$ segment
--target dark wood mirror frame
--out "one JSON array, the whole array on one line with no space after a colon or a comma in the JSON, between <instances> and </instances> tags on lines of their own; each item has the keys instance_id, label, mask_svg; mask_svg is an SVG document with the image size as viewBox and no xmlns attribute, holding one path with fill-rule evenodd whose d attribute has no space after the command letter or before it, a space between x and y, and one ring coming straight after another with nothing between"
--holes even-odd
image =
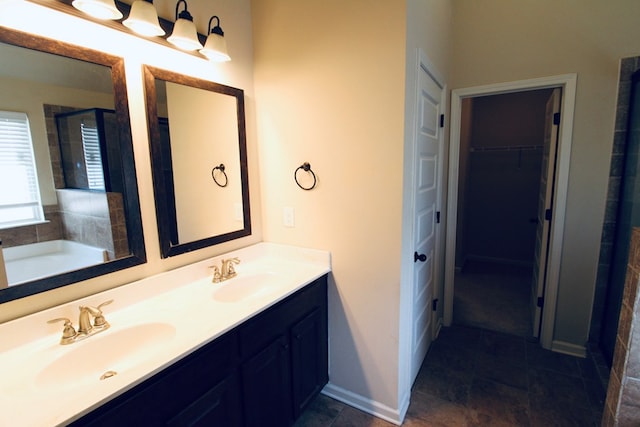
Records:
<instances>
[{"instance_id":1,"label":"dark wood mirror frame","mask_svg":"<svg viewBox=\"0 0 640 427\"><path fill-rule=\"evenodd\" d=\"M114 101L122 154L125 190L124 199L130 255L125 257L89 267L28 282L0 290L0 303L6 302L64 286L145 263L146 255L143 235L133 151L124 64L123 58L18 31L0 27L0 42L93 63L110 68L113 82Z\"/></svg>"},{"instance_id":2,"label":"dark wood mirror frame","mask_svg":"<svg viewBox=\"0 0 640 427\"><path fill-rule=\"evenodd\" d=\"M244 92L240 89L146 65L143 65L147 115L147 121L149 129L150 147L157 221L161 253L162 258L170 257L246 236L251 235L251 223L249 197L245 119L244 98ZM243 219L243 228L237 230L192 241L181 243L175 242L176 218L175 204L172 197L173 191L172 183L167 180L163 171L161 141L157 108L156 79L231 96L236 98L240 173L242 193Z\"/></svg>"}]
</instances>

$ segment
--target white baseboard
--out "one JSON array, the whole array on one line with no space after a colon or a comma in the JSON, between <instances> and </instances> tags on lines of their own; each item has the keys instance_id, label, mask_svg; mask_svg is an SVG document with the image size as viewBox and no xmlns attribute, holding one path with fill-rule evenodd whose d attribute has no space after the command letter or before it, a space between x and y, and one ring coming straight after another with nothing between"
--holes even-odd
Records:
<instances>
[{"instance_id":1,"label":"white baseboard","mask_svg":"<svg viewBox=\"0 0 640 427\"><path fill-rule=\"evenodd\" d=\"M435 326L433 336L433 340L437 339L441 330L443 326L443 319L442 317L438 317L436 322L437 322Z\"/></svg>"},{"instance_id":2,"label":"white baseboard","mask_svg":"<svg viewBox=\"0 0 640 427\"><path fill-rule=\"evenodd\" d=\"M401 410L392 408L380 403L329 383L323 389L321 393L332 398L351 406L396 425L401 425L403 419L408 409L409 403L408 397L403 403Z\"/></svg>"},{"instance_id":3,"label":"white baseboard","mask_svg":"<svg viewBox=\"0 0 640 427\"><path fill-rule=\"evenodd\" d=\"M561 341L554 340L551 346L551 350L556 352L578 357L585 358L587 354L586 346L581 346Z\"/></svg>"}]
</instances>

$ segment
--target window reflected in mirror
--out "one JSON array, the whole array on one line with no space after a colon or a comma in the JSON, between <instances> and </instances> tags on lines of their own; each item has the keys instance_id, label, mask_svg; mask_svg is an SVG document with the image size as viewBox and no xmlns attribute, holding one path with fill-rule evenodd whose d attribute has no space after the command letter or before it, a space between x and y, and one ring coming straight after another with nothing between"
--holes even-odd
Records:
<instances>
[{"instance_id":1,"label":"window reflected in mirror","mask_svg":"<svg viewBox=\"0 0 640 427\"><path fill-rule=\"evenodd\" d=\"M4 229L24 225L39 223L44 221L44 215L41 200L33 144L28 117L25 112L5 111L0 111L0 229Z\"/></svg>"}]
</instances>

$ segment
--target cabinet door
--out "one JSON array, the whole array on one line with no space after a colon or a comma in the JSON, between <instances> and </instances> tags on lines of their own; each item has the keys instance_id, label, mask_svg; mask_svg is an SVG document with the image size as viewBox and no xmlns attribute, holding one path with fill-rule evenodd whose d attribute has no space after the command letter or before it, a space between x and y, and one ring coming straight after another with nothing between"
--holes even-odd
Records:
<instances>
[{"instance_id":1,"label":"cabinet door","mask_svg":"<svg viewBox=\"0 0 640 427\"><path fill-rule=\"evenodd\" d=\"M286 427L293 423L291 407L291 386L289 368L289 349L287 337L282 335L245 363L242 368L242 380L245 409L244 414L246 427Z\"/></svg>"},{"instance_id":2,"label":"cabinet door","mask_svg":"<svg viewBox=\"0 0 640 427\"><path fill-rule=\"evenodd\" d=\"M293 326L291 330L292 379L293 393L293 403L294 417L298 419L299 416L327 382L328 378L326 316L323 316L324 310L317 308L304 318Z\"/></svg>"}]
</instances>

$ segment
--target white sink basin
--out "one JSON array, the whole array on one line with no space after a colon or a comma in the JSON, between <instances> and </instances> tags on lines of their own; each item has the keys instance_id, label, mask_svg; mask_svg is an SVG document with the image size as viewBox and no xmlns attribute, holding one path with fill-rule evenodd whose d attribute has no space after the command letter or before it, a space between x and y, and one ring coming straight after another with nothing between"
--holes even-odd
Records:
<instances>
[{"instance_id":1,"label":"white sink basin","mask_svg":"<svg viewBox=\"0 0 640 427\"><path fill-rule=\"evenodd\" d=\"M144 362L175 336L175 327L169 324L157 322L137 325L118 330L110 329L76 343L69 345L69 351L53 361L42 369L38 374L35 381L37 387L62 387L67 386L78 387L80 383L98 383Z\"/></svg>"},{"instance_id":2,"label":"white sink basin","mask_svg":"<svg viewBox=\"0 0 640 427\"><path fill-rule=\"evenodd\" d=\"M253 274L241 275L221 283L222 286L213 293L213 299L220 302L226 302L230 303L242 301L242 300L259 298L270 294L282 284L282 276L273 272L263 272Z\"/></svg>"}]
</instances>

